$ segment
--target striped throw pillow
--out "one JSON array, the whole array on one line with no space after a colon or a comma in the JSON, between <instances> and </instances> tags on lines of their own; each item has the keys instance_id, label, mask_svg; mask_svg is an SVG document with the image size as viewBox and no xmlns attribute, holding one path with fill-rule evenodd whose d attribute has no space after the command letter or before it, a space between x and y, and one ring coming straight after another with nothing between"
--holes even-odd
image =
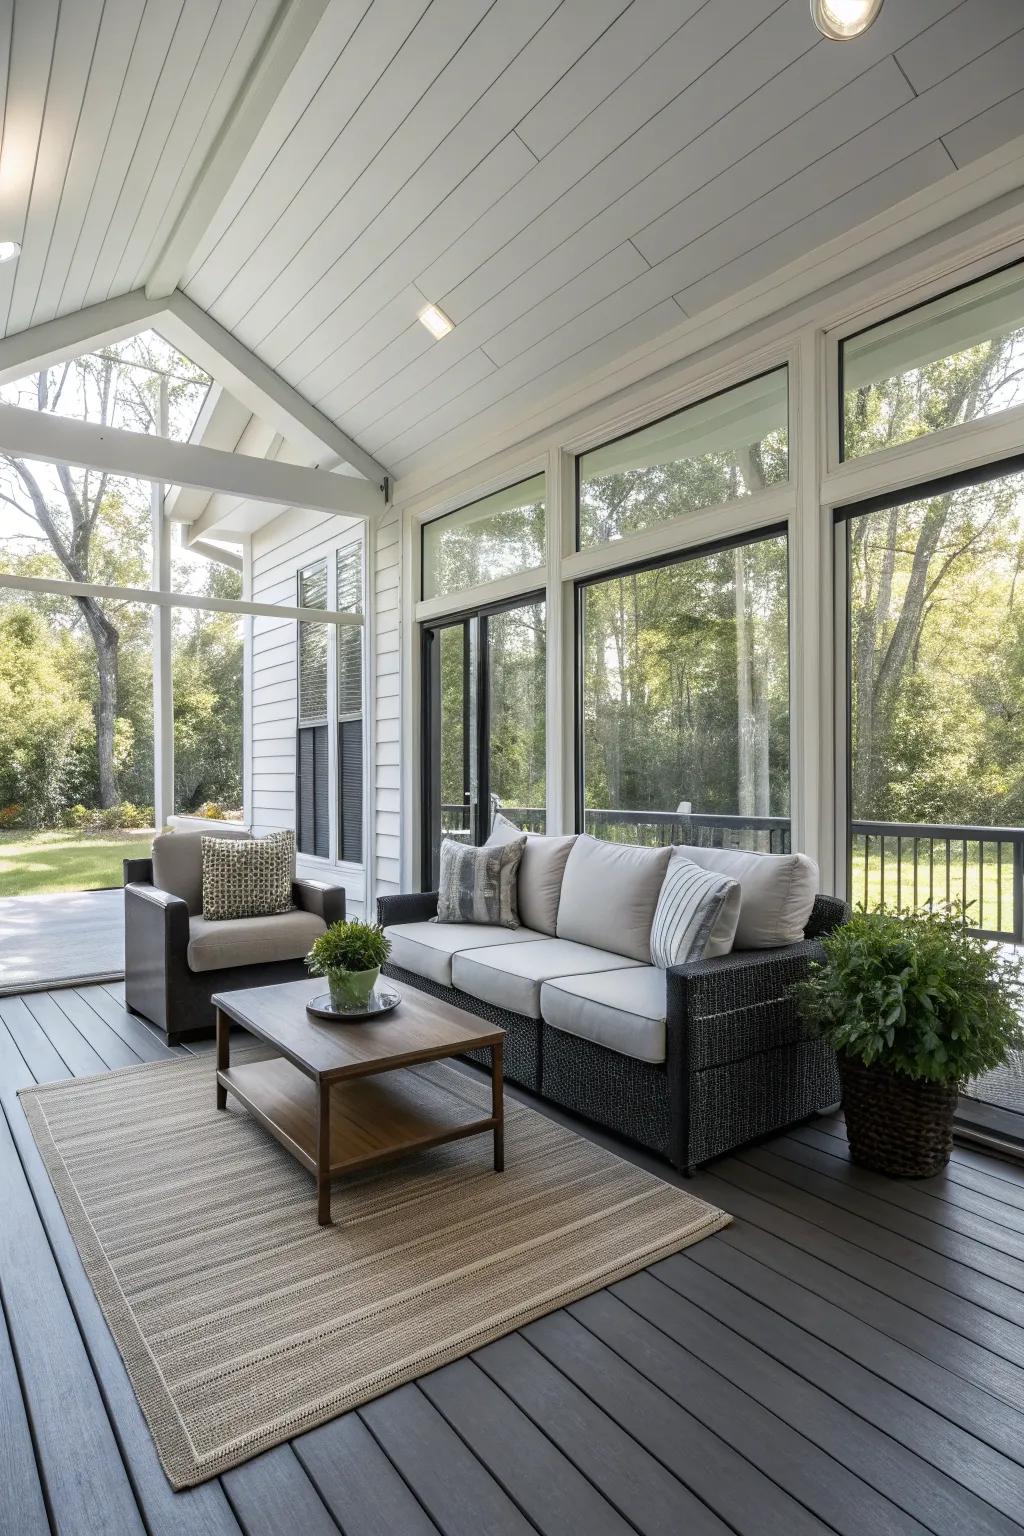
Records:
<instances>
[{"instance_id":1,"label":"striped throw pillow","mask_svg":"<svg viewBox=\"0 0 1024 1536\"><path fill-rule=\"evenodd\" d=\"M725 954L731 950L739 918L740 886L735 879L699 867L680 853L675 853L670 860L655 912L651 934L651 956L653 966L664 968Z\"/></svg>"}]
</instances>

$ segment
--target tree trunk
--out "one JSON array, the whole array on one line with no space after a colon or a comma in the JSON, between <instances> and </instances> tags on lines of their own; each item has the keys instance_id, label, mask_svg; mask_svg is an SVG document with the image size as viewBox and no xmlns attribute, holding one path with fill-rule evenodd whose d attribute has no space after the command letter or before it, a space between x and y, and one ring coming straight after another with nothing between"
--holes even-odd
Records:
<instances>
[{"instance_id":1,"label":"tree trunk","mask_svg":"<svg viewBox=\"0 0 1024 1536\"><path fill-rule=\"evenodd\" d=\"M96 721L99 805L104 809L116 806L120 801L115 759L115 730L117 711L119 633L103 612L94 598L76 598L92 637L96 653L98 685Z\"/></svg>"}]
</instances>

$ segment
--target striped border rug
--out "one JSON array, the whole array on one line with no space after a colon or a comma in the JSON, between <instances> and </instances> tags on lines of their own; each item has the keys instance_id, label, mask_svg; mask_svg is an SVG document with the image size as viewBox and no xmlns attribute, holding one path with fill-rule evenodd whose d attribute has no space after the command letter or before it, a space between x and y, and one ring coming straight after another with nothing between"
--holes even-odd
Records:
<instances>
[{"instance_id":1,"label":"striped border rug","mask_svg":"<svg viewBox=\"0 0 1024 1536\"><path fill-rule=\"evenodd\" d=\"M332 1228L316 1226L313 1179L240 1108L217 1113L211 1055L28 1088L21 1101L97 1296L112 1329L172 1486L189 1487L682 1248L727 1225L729 1216L513 1101L506 1104L506 1173L492 1172L490 1136L473 1137L334 1182ZM489 1114L489 1082L438 1063L407 1069L424 1099L452 1091Z\"/></svg>"}]
</instances>

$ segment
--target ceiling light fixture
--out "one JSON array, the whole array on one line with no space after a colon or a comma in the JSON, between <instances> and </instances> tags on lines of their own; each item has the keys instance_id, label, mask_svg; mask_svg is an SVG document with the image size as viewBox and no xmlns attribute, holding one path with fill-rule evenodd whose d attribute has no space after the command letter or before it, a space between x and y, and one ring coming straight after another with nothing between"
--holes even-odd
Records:
<instances>
[{"instance_id":1,"label":"ceiling light fixture","mask_svg":"<svg viewBox=\"0 0 1024 1536\"><path fill-rule=\"evenodd\" d=\"M429 304L418 315L419 320L436 340L440 340L454 329L453 322L435 305Z\"/></svg>"},{"instance_id":2,"label":"ceiling light fixture","mask_svg":"<svg viewBox=\"0 0 1024 1536\"><path fill-rule=\"evenodd\" d=\"M833 40L849 40L862 34L874 21L880 12L883 0L810 0L811 15L815 25L824 37Z\"/></svg>"},{"instance_id":3,"label":"ceiling light fixture","mask_svg":"<svg viewBox=\"0 0 1024 1536\"><path fill-rule=\"evenodd\" d=\"M0 241L0 263L4 263L14 259L20 254L21 248L19 243L11 241Z\"/></svg>"}]
</instances>

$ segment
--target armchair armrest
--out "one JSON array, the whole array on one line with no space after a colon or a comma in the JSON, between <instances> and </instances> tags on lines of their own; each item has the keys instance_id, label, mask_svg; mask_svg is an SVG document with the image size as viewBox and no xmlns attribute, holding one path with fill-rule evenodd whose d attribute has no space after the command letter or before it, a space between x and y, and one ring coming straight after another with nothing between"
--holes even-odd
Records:
<instances>
[{"instance_id":1,"label":"armchair armrest","mask_svg":"<svg viewBox=\"0 0 1024 1536\"><path fill-rule=\"evenodd\" d=\"M122 861L123 867L123 884L126 888L130 884L153 884L153 867L152 858L127 858Z\"/></svg>"},{"instance_id":2,"label":"armchair armrest","mask_svg":"<svg viewBox=\"0 0 1024 1536\"><path fill-rule=\"evenodd\" d=\"M346 918L346 892L342 886L306 879L292 881L292 898L296 907L321 917L327 926Z\"/></svg>"},{"instance_id":3,"label":"armchair armrest","mask_svg":"<svg viewBox=\"0 0 1024 1536\"><path fill-rule=\"evenodd\" d=\"M400 923L427 921L437 916L438 900L438 892L414 893L379 897L377 903L378 923L385 928Z\"/></svg>"}]
</instances>

